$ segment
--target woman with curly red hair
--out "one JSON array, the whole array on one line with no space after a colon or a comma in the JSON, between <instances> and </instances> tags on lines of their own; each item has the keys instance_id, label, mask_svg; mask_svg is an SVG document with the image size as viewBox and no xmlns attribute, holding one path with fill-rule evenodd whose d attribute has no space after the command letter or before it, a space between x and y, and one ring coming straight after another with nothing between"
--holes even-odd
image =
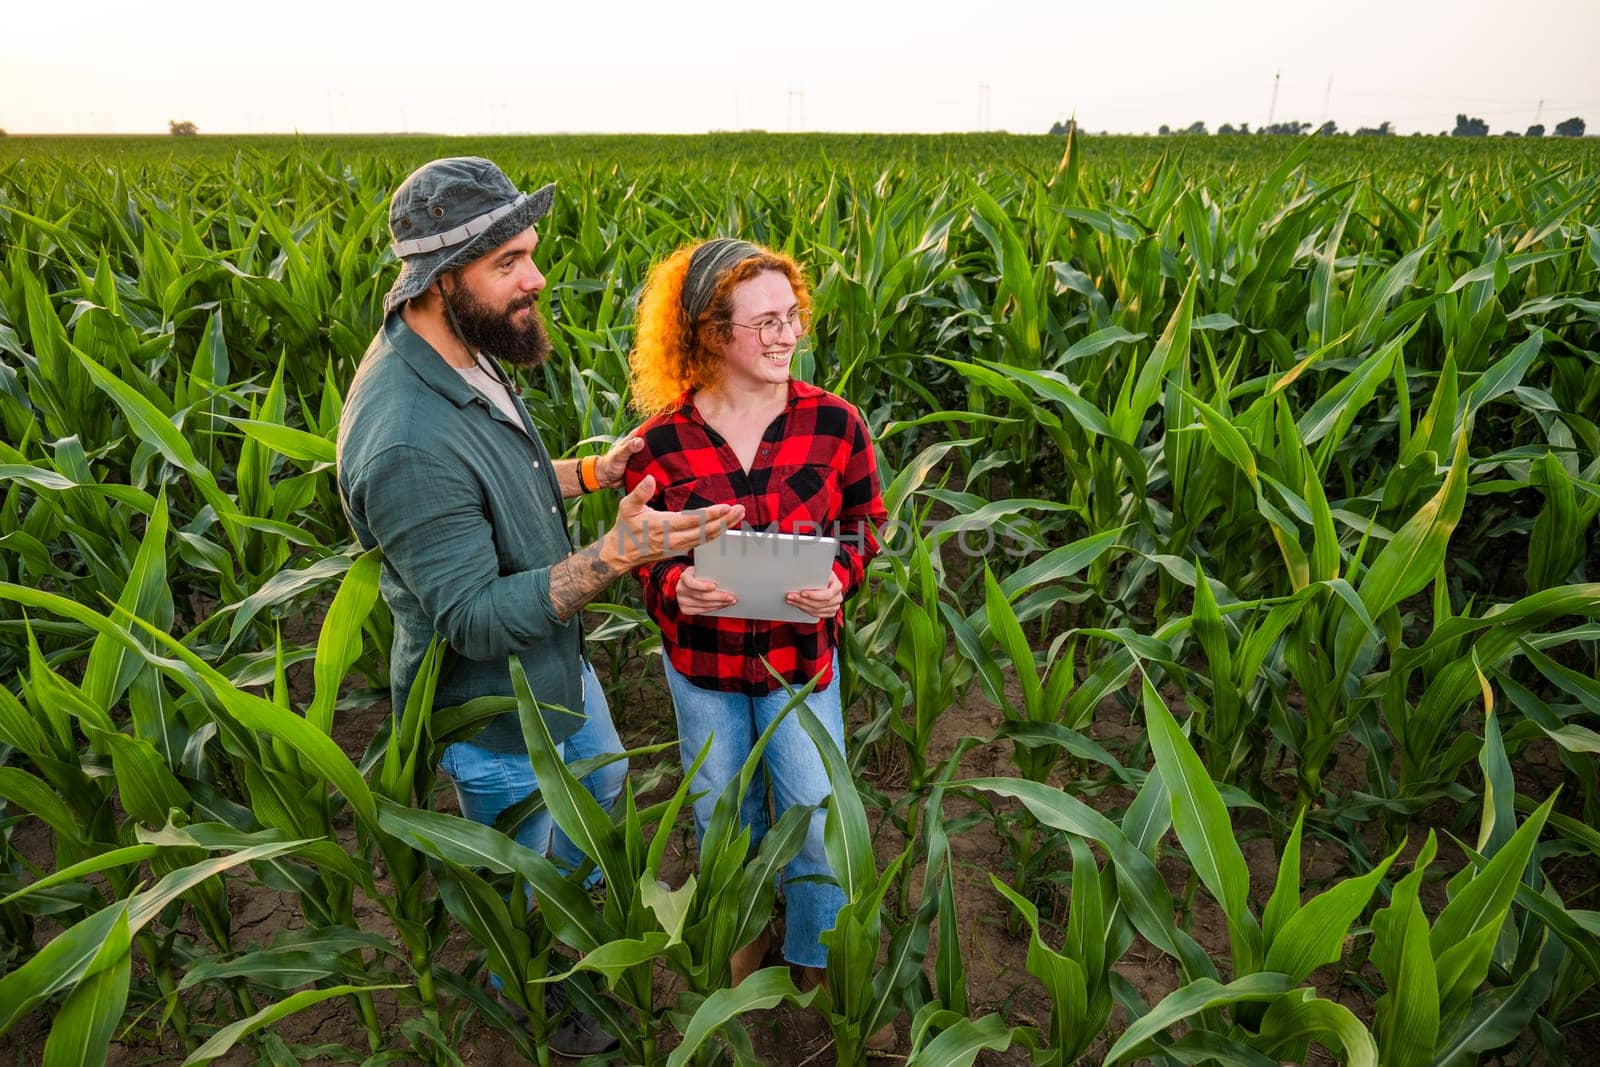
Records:
<instances>
[{"instance_id":1,"label":"woman with curly red hair","mask_svg":"<svg viewBox=\"0 0 1600 1067\"><path fill-rule=\"evenodd\" d=\"M818 680L807 703L844 751L837 654L842 602L860 588L885 516L871 438L862 417L849 402L790 376L791 361L810 323L810 291L793 259L743 241L720 238L678 251L652 269L641 298L632 367L633 404L651 417L640 431L645 447L631 459L624 483L628 490L650 475L658 488L650 506L674 512L715 503L744 503L746 527L835 535L840 543L827 585L788 593L787 603L812 619L804 624L707 615L736 601L682 558L638 568L647 609L662 630L666 674L677 717L684 765L689 765L710 738L710 750L692 785L697 832L703 836L718 796L739 771L753 745L789 700L781 680L795 686ZM845 898L832 877L823 844L824 815L813 816L804 846L783 873L787 905L783 957L820 982L828 957L818 935L832 926ZM780 722L740 809L754 848L768 828L767 783L772 786L776 818L795 805L819 805L831 792L819 751L792 714ZM766 935L734 954L735 983L760 965Z\"/></svg>"}]
</instances>

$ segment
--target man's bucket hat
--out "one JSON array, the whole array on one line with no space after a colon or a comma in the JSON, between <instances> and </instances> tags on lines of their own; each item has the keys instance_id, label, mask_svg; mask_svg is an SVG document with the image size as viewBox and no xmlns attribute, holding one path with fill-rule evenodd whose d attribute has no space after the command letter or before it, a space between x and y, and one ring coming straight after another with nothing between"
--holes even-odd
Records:
<instances>
[{"instance_id":1,"label":"man's bucket hat","mask_svg":"<svg viewBox=\"0 0 1600 1067\"><path fill-rule=\"evenodd\" d=\"M395 254L402 262L402 271L384 298L385 315L428 289L442 272L465 265L532 226L547 213L553 199L553 182L532 193L522 193L494 163L479 157L451 157L428 162L410 174L395 191L389 212L389 228Z\"/></svg>"}]
</instances>

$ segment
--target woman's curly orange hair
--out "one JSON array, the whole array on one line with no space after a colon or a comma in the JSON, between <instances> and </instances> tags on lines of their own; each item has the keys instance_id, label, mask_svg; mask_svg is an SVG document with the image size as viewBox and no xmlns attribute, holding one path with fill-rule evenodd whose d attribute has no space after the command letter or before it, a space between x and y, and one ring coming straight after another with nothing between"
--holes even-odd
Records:
<instances>
[{"instance_id":1,"label":"woman's curly orange hair","mask_svg":"<svg viewBox=\"0 0 1600 1067\"><path fill-rule=\"evenodd\" d=\"M801 309L810 309L810 292L799 265L787 255L762 248L759 254L736 264L717 282L705 311L693 322L682 306L682 293L691 258L698 245L681 248L651 269L640 297L634 347L630 354L632 406L647 417L671 408L686 390L698 390L715 383L722 369L721 347L731 335L731 293L738 284L767 270L785 274Z\"/></svg>"}]
</instances>

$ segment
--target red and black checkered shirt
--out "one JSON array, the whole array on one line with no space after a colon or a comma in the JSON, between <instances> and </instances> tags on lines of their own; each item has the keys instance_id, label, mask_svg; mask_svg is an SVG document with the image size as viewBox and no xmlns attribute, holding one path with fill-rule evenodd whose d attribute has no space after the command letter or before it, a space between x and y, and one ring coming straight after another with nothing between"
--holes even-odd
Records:
<instances>
[{"instance_id":1,"label":"red and black checkered shirt","mask_svg":"<svg viewBox=\"0 0 1600 1067\"><path fill-rule=\"evenodd\" d=\"M863 419L851 404L813 385L790 380L786 410L768 426L747 473L725 440L703 420L687 393L675 408L650 419L639 431L646 446L632 458L625 476L624 489L630 492L647 474L656 478L651 508L677 512L723 503L745 505L743 528L834 536L840 540L834 567L848 599L862 584L866 565L880 548L875 531L886 521L872 443ZM829 684L841 616L807 624L679 614L676 596L677 582L689 561L675 558L637 567L647 610L660 627L669 660L692 684L708 689L764 696L778 687L762 658L791 685L802 685L820 673L819 686Z\"/></svg>"}]
</instances>

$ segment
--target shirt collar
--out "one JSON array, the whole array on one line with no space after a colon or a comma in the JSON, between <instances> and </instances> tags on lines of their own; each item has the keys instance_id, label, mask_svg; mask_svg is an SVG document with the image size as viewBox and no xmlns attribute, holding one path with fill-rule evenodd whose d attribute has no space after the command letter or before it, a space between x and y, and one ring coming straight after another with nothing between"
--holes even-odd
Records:
<instances>
[{"instance_id":1,"label":"shirt collar","mask_svg":"<svg viewBox=\"0 0 1600 1067\"><path fill-rule=\"evenodd\" d=\"M396 353L425 384L460 407L465 407L479 397L477 390L449 365L436 350L410 328L398 311L387 316L383 327L386 338Z\"/></svg>"}]
</instances>

